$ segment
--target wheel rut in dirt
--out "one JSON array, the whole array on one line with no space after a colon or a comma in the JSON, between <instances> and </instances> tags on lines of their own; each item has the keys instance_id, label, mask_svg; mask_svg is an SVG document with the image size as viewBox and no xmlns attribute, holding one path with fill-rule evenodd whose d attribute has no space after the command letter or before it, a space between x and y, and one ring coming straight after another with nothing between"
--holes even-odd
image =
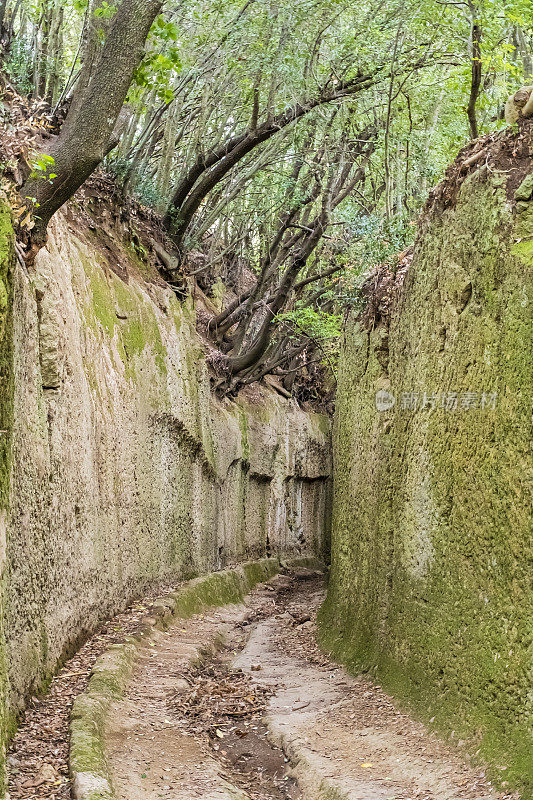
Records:
<instances>
[{"instance_id":1,"label":"wheel rut in dirt","mask_svg":"<svg viewBox=\"0 0 533 800\"><path fill-rule=\"evenodd\" d=\"M211 800L315 800L328 798L358 800L516 800L517 796L496 791L481 769L470 765L465 755L436 738L428 729L397 709L389 697L366 677L353 678L322 653L316 643L316 612L324 596L324 577L303 569L296 573L279 575L254 590L243 606L228 607L178 623L166 633L156 632L138 663L128 696L114 708L108 734L109 755L118 800L191 800L202 797Z\"/></svg>"}]
</instances>

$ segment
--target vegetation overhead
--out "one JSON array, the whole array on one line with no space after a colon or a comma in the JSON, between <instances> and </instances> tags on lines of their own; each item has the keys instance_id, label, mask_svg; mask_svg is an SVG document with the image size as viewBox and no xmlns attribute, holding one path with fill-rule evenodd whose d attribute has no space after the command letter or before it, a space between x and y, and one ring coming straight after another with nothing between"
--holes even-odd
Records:
<instances>
[{"instance_id":1,"label":"vegetation overhead","mask_svg":"<svg viewBox=\"0 0 533 800\"><path fill-rule=\"evenodd\" d=\"M331 386L343 309L360 301L362 275L412 244L415 218L452 157L471 140L506 125L504 110L508 96L533 82L533 9L529 0L395 0L353 3L342 0L174 0L1 0L0 35L6 128L28 136L28 147L10 151L4 135L5 176L20 192L15 204L26 261L30 264L45 240L49 220L98 168L112 176L124 207L140 204L158 214L162 234L143 244L157 260L165 277L182 292L185 275L212 296L224 284L223 306L202 327L212 344L211 359L215 389L230 394L270 373L281 392L309 401ZM531 91L526 89L506 115L517 124L529 113ZM29 98L26 104L12 102L17 94Z\"/></svg>"}]
</instances>

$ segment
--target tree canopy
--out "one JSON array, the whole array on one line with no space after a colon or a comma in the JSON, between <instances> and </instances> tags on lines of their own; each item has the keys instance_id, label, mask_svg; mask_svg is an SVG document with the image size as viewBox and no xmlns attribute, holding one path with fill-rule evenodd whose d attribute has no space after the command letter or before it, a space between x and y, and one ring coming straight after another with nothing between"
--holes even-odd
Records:
<instances>
[{"instance_id":1,"label":"tree canopy","mask_svg":"<svg viewBox=\"0 0 533 800\"><path fill-rule=\"evenodd\" d=\"M206 330L217 350L212 359L216 387L231 392L271 372L280 376L287 393L294 391L295 375L304 366L310 376L332 365L344 305L356 303L361 274L411 244L416 216L449 160L471 139L504 125L503 106L510 93L533 82L533 9L529 0L367 0L357 3L340 0L168 0L3 0L0 4L0 39L4 74L17 90L42 103L55 120L56 131L33 156L33 168L20 189L33 220L28 253L42 245L49 219L99 165L114 175L126 202L131 197L162 215L169 246L156 249L168 275L188 270L189 253L200 251L205 262L203 289L220 278L233 292Z\"/></svg>"}]
</instances>

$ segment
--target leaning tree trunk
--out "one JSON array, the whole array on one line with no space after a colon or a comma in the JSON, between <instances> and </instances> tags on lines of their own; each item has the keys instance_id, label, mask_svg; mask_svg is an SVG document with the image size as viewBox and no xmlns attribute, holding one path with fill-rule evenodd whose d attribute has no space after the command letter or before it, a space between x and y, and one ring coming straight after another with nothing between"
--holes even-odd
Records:
<instances>
[{"instance_id":1,"label":"leaning tree trunk","mask_svg":"<svg viewBox=\"0 0 533 800\"><path fill-rule=\"evenodd\" d=\"M481 34L481 26L475 22L472 28L472 41L471 88L467 110L470 132L472 138L476 138L479 136L476 112L476 103L480 93L482 76Z\"/></svg>"},{"instance_id":2,"label":"leaning tree trunk","mask_svg":"<svg viewBox=\"0 0 533 800\"><path fill-rule=\"evenodd\" d=\"M309 257L321 239L327 224L327 214L323 212L317 221L312 232L296 252L290 265L286 269L276 293L268 305L265 316L252 342L245 351L233 356L229 356L226 360L225 365L229 375L234 376L258 363L265 352L271 340L273 319L285 306L294 284L296 278L307 262Z\"/></svg>"},{"instance_id":3,"label":"leaning tree trunk","mask_svg":"<svg viewBox=\"0 0 533 800\"><path fill-rule=\"evenodd\" d=\"M316 96L291 106L273 117L267 118L262 124L233 137L227 142L216 148L207 156L201 155L179 183L175 191L164 221L175 244L181 249L187 231L196 212L205 198L218 182L224 178L233 167L256 147L268 140L278 132L307 115L314 109L345 97L354 95L375 83L381 75L379 69L372 73L361 76L339 84L332 90L321 89Z\"/></svg>"},{"instance_id":4,"label":"leaning tree trunk","mask_svg":"<svg viewBox=\"0 0 533 800\"><path fill-rule=\"evenodd\" d=\"M69 121L75 119L84 100L87 89L93 76L95 67L102 47L102 40L105 36L109 24L95 15L102 7L104 0L88 0L86 12L81 35L80 48L81 68L75 80L75 89L71 94L69 110L69 117L63 127L68 130Z\"/></svg>"},{"instance_id":5,"label":"leaning tree trunk","mask_svg":"<svg viewBox=\"0 0 533 800\"><path fill-rule=\"evenodd\" d=\"M45 100L51 106L56 96L59 83L59 78L61 66L62 46L62 30L64 11L64 5L56 1L53 7L51 23L48 65L48 79L47 79Z\"/></svg>"},{"instance_id":6,"label":"leaning tree trunk","mask_svg":"<svg viewBox=\"0 0 533 800\"><path fill-rule=\"evenodd\" d=\"M3 44L4 36L7 31L7 27L5 24L6 18L7 4L7 0L0 0L0 40Z\"/></svg>"},{"instance_id":7,"label":"leaning tree trunk","mask_svg":"<svg viewBox=\"0 0 533 800\"><path fill-rule=\"evenodd\" d=\"M134 71L142 59L144 45L151 26L162 5L162 0L123 0L114 18L108 35L94 70L93 75L77 108L69 113L58 138L50 153L54 160L52 171L58 176L51 180L30 178L23 187L22 192L34 214L36 224L31 237L37 248L45 241L47 224L55 212L65 203L93 172L109 150L111 137L132 80Z\"/></svg>"}]
</instances>

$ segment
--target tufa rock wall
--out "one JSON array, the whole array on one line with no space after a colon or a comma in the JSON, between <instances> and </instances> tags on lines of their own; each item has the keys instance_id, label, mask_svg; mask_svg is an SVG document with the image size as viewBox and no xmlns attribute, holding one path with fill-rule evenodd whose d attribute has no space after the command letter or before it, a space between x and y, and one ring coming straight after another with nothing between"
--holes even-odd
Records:
<instances>
[{"instance_id":1,"label":"tufa rock wall","mask_svg":"<svg viewBox=\"0 0 533 800\"><path fill-rule=\"evenodd\" d=\"M13 421L13 395L14 391L13 372L13 278L15 262L14 255L14 239L12 229L10 212L5 203L0 199L0 796L4 795L5 783L4 757L6 740L8 731L6 710L7 706L8 684L6 650L5 610L6 598L7 562L6 551L10 493L12 435Z\"/></svg>"},{"instance_id":2,"label":"tufa rock wall","mask_svg":"<svg viewBox=\"0 0 533 800\"><path fill-rule=\"evenodd\" d=\"M327 542L330 462L329 419L301 411L295 404L261 388L248 391L235 402L217 400L211 397L203 347L195 331L195 315L190 299L182 304L161 281L143 279L141 264L103 236L61 216L52 225L50 239L30 275L18 266L14 276L14 422L12 427L11 492L9 516L0 518L7 537L4 617L11 715L21 710L27 696L49 678L59 661L85 636L147 586L184 579L263 555L323 555Z\"/></svg>"},{"instance_id":3,"label":"tufa rock wall","mask_svg":"<svg viewBox=\"0 0 533 800\"><path fill-rule=\"evenodd\" d=\"M363 322L352 316L347 323L339 382L334 437L334 492L332 534L332 571L328 597L320 616L322 642L355 670L374 672L386 687L441 729L492 763L495 775L508 784L533 788L531 666L533 623L530 442L532 369L533 176L523 172L531 169L531 141L522 134L498 139L500 169L492 165L490 153L473 167L465 180L459 166L438 190L422 221L413 260L389 321L385 312ZM526 148L526 156L519 163L515 153ZM384 291L380 308L391 304ZM398 292L393 275L389 289Z\"/></svg>"}]
</instances>

